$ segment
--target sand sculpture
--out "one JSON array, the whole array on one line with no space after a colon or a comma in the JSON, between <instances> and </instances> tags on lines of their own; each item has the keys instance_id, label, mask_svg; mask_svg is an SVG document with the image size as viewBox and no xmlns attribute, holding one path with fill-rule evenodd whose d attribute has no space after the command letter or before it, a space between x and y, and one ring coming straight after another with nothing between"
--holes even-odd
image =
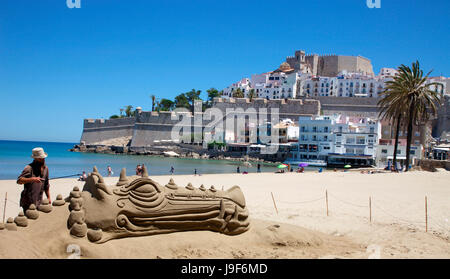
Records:
<instances>
[{"instance_id":1,"label":"sand sculpture","mask_svg":"<svg viewBox=\"0 0 450 279\"><path fill-rule=\"evenodd\" d=\"M23 211L18 214L18 215L14 220L14 222L17 226L22 227L27 227L28 225L28 220L26 216L24 215Z\"/></svg>"},{"instance_id":2,"label":"sand sculpture","mask_svg":"<svg viewBox=\"0 0 450 279\"><path fill-rule=\"evenodd\" d=\"M7 224L6 222L5 228L10 231L17 231L17 226L14 222L14 219L11 217L7 219Z\"/></svg>"},{"instance_id":3,"label":"sand sculpture","mask_svg":"<svg viewBox=\"0 0 450 279\"><path fill-rule=\"evenodd\" d=\"M53 201L52 205L55 206L63 206L65 204L65 200L63 200L63 198L61 194L60 194L58 195L57 196L57 197L55 201Z\"/></svg>"},{"instance_id":4,"label":"sand sculpture","mask_svg":"<svg viewBox=\"0 0 450 279\"><path fill-rule=\"evenodd\" d=\"M97 243L103 243L109 240L118 238L159 234L193 230L209 230L229 235L241 234L249 229L248 212L243 193L239 187L235 186L226 191L216 190L213 186L208 190L203 185L197 189L189 183L186 187L178 187L171 178L167 185L163 186L149 178L145 168L142 177L127 178L125 168L121 172L120 178L116 186L107 186L95 166L93 172L89 174L82 192L76 186L70 194L69 203L70 214L67 224L71 235L78 237L86 237L91 241Z\"/></svg>"},{"instance_id":5,"label":"sand sculpture","mask_svg":"<svg viewBox=\"0 0 450 279\"><path fill-rule=\"evenodd\" d=\"M29 220L30 219L34 220L38 219L39 215L39 211L36 210L36 206L33 204L27 209L29 210L26 210L25 214Z\"/></svg>"},{"instance_id":6,"label":"sand sculpture","mask_svg":"<svg viewBox=\"0 0 450 279\"><path fill-rule=\"evenodd\" d=\"M45 213L50 213L52 210L52 204L51 206L48 200L49 199L44 199L40 205L38 206L38 210Z\"/></svg>"}]
</instances>

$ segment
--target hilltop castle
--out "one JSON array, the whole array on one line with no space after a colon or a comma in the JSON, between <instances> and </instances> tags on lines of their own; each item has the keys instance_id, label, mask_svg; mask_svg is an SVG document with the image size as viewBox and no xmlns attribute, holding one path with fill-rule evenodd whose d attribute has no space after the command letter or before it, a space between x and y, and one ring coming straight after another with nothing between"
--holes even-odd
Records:
<instances>
[{"instance_id":1,"label":"hilltop castle","mask_svg":"<svg viewBox=\"0 0 450 279\"><path fill-rule=\"evenodd\" d=\"M341 71L345 71L370 75L374 74L372 65L370 60L364 57L360 56L327 55L320 55L315 54L307 55L304 50L295 50L295 56L288 56L286 59L286 63L288 63L291 68L298 72L311 74L315 76L323 76L330 77L337 76Z\"/></svg>"}]
</instances>

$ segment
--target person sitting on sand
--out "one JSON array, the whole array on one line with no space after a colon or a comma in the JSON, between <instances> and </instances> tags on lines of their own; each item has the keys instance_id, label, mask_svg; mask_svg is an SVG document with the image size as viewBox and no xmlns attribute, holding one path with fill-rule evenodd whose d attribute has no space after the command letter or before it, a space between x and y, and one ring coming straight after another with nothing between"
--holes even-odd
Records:
<instances>
[{"instance_id":1,"label":"person sitting on sand","mask_svg":"<svg viewBox=\"0 0 450 279\"><path fill-rule=\"evenodd\" d=\"M81 176L79 177L78 181L86 181L87 177L86 173L87 172L83 171Z\"/></svg>"},{"instance_id":2,"label":"person sitting on sand","mask_svg":"<svg viewBox=\"0 0 450 279\"><path fill-rule=\"evenodd\" d=\"M31 204L33 204L37 207L41 204L44 191L45 193L50 203L51 203L50 193L49 174L49 170L45 163L45 158L49 155L45 153L43 148L38 147L32 150L32 154L33 162L26 166L20 175L17 180L17 184L24 185L24 189L21 194L20 202L20 206L22 207L24 212L28 209Z\"/></svg>"}]
</instances>

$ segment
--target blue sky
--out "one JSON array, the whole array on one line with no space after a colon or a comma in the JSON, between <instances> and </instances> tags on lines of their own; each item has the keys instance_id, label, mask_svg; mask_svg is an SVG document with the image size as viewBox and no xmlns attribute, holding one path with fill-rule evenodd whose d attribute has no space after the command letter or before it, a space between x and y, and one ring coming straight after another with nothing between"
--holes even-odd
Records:
<instances>
[{"instance_id":1,"label":"blue sky","mask_svg":"<svg viewBox=\"0 0 450 279\"><path fill-rule=\"evenodd\" d=\"M381 0L381 9L368 9L365 0L304 0L286 1L246 0L161 1L81 0L81 9L68 9L65 0L2 0L0 4L0 84L2 123L0 139L79 142L84 118L107 118L125 105L140 106L145 110L151 108L150 93L160 98L170 98L194 88L204 91L212 87L220 89L244 77L274 69L297 49L304 49L307 53L361 55L371 59L376 73L382 67L396 67L401 64L410 64L418 58L425 70L435 69L432 74L450 76L449 48L450 44L450 1L446 0Z\"/></svg>"}]
</instances>

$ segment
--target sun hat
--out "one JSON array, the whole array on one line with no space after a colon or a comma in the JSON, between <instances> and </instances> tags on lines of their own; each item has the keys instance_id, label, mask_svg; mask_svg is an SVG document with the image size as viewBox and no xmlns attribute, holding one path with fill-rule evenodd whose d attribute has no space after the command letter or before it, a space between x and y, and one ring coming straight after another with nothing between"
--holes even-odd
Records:
<instances>
[{"instance_id":1,"label":"sun hat","mask_svg":"<svg viewBox=\"0 0 450 279\"><path fill-rule=\"evenodd\" d=\"M32 153L31 157L36 159L39 158L45 158L49 155L46 153L45 153L43 148L39 147L32 149Z\"/></svg>"}]
</instances>

